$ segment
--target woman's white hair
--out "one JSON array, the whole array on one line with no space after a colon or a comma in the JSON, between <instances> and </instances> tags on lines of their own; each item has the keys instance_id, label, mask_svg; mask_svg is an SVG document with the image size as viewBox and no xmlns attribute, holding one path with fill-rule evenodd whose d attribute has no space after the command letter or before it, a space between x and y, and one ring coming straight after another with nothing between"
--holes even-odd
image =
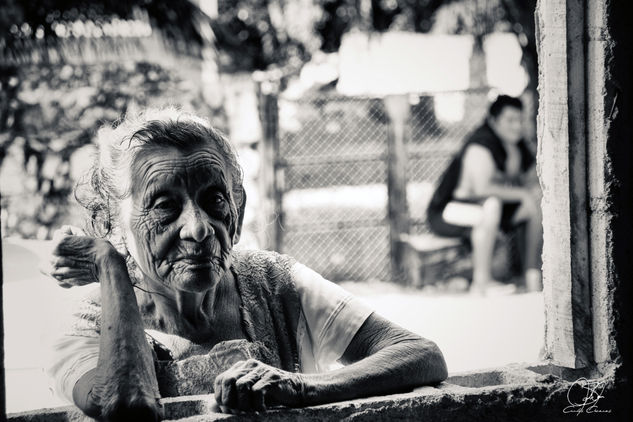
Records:
<instances>
[{"instance_id":1,"label":"woman's white hair","mask_svg":"<svg viewBox=\"0 0 633 422\"><path fill-rule=\"evenodd\" d=\"M234 225L241 221L245 201L242 170L238 162L236 150L223 134L217 130L205 119L174 107L150 108L137 114L125 116L113 125L101 127L96 136L97 151L93 165L81 179L75 188L75 198L88 212L86 229L91 235L110 238L115 234L117 227L118 203L131 194L132 180L130 172L139 151L145 147L157 146L172 147L183 149L195 145L214 144L224 156L231 181L232 210Z\"/></svg>"}]
</instances>

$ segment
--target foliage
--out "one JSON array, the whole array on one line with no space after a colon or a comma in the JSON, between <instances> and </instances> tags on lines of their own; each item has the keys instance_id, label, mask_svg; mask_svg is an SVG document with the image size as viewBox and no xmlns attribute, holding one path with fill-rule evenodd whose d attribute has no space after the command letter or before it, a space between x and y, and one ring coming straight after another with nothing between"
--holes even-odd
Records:
<instances>
[{"instance_id":1,"label":"foliage","mask_svg":"<svg viewBox=\"0 0 633 422\"><path fill-rule=\"evenodd\" d=\"M0 10L0 52L4 58L19 55L24 45L33 45L28 41L37 41L49 48L56 48L61 39L72 37L90 37L99 38L107 36L105 28L119 20L131 20L148 19L151 27L159 30L175 50L191 51L191 46L200 47L205 39L201 24L207 18L191 1L145 0L62 0L3 0L7 3ZM117 34L124 36L131 34Z\"/></svg>"},{"instance_id":2,"label":"foliage","mask_svg":"<svg viewBox=\"0 0 633 422\"><path fill-rule=\"evenodd\" d=\"M217 18L213 19L211 24L214 32L222 69L227 72L261 70L267 69L272 66L282 67L288 65L296 67L309 60L311 56L319 47L314 28L322 11L310 0L224 0L219 3Z\"/></svg>"},{"instance_id":3,"label":"foliage","mask_svg":"<svg viewBox=\"0 0 633 422\"><path fill-rule=\"evenodd\" d=\"M206 104L196 83L183 80L172 72L158 65L141 62L116 64L27 66L0 68L0 81L2 88L0 98L0 154L3 179L3 234L27 237L48 237L50 229L69 221L69 201L73 187L73 162L86 159L74 154L90 143L98 127L114 122L121 114L146 106L159 106L167 101L177 104L209 118L222 129L226 127L223 116Z\"/></svg>"},{"instance_id":4,"label":"foliage","mask_svg":"<svg viewBox=\"0 0 633 422\"><path fill-rule=\"evenodd\" d=\"M205 14L191 1L143 0L131 0L124 2L113 0L36 0L27 2L16 0L7 0L7 5L0 9L0 58L13 59L19 63L30 60L29 50L38 50L39 55L46 57L49 49L58 50L70 40L96 39L102 42L122 42L122 38L139 36L137 29L127 28L123 23L135 21L145 23L153 30L158 30L173 51L200 57L203 45L214 43L217 48L221 71L228 72L263 70L271 66L298 65L308 60L319 47L314 27L322 12L311 0L290 1L286 0L226 0L218 2L218 15L211 17Z\"/></svg>"},{"instance_id":5,"label":"foliage","mask_svg":"<svg viewBox=\"0 0 633 422\"><path fill-rule=\"evenodd\" d=\"M432 24L434 14L441 6L452 1L440 0L372 0L372 24L375 29L379 31L384 31L391 29L425 33L430 31Z\"/></svg>"}]
</instances>

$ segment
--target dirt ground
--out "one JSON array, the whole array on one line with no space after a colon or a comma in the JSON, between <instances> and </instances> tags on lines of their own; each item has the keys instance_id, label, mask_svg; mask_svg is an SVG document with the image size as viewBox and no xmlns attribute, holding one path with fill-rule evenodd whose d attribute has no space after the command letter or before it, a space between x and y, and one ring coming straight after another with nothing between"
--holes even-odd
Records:
<instances>
[{"instance_id":1,"label":"dirt ground","mask_svg":"<svg viewBox=\"0 0 633 422\"><path fill-rule=\"evenodd\" d=\"M450 373L514 363L536 361L544 340L544 314L542 294L537 293L476 297L465 294L412 290L386 283L344 282L342 286L365 301L379 313L406 328L436 342L444 353ZM58 328L59 320L74 297L84 293L78 288L67 290L59 288L38 273L38 262L45 253L45 247L24 241L3 239L5 351L7 410L11 412L66 404L53 395L43 370L48 356L48 344Z\"/></svg>"}]
</instances>

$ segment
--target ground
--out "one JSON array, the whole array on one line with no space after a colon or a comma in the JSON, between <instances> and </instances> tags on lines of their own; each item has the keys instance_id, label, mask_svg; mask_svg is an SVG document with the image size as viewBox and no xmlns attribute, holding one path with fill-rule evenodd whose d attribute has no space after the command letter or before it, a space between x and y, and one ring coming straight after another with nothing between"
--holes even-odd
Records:
<instances>
[{"instance_id":1,"label":"ground","mask_svg":"<svg viewBox=\"0 0 633 422\"><path fill-rule=\"evenodd\" d=\"M492 367L514 362L536 362L544 338L544 312L542 295L538 293L480 297L437 291L433 292L407 289L387 283L345 282L342 286L363 299L379 313L406 328L436 342L444 353L450 373ZM47 357L47 346L72 298L83 293L79 288L67 290L58 287L38 273L38 261L46 251L46 245L40 242L11 239L3 239L5 354L7 405L8 412L55 406L65 404L51 393L43 370Z\"/></svg>"}]
</instances>

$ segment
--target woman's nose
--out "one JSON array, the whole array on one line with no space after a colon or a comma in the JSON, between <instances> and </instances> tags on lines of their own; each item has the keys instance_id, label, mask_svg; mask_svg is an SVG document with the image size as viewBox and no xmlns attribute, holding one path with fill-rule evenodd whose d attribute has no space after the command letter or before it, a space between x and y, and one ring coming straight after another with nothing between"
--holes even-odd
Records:
<instances>
[{"instance_id":1,"label":"woman's nose","mask_svg":"<svg viewBox=\"0 0 633 422\"><path fill-rule=\"evenodd\" d=\"M199 211L192 211L187 214L187 219L179 234L182 239L186 239L193 240L197 242L201 242L214 233L214 229Z\"/></svg>"}]
</instances>

